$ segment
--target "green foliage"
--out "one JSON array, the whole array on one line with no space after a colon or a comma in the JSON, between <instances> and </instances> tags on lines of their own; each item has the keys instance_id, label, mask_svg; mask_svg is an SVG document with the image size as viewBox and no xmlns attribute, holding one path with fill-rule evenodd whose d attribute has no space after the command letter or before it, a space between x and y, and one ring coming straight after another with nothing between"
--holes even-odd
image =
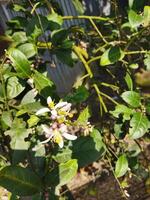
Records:
<instances>
[{"instance_id":1,"label":"green foliage","mask_svg":"<svg viewBox=\"0 0 150 200\"><path fill-rule=\"evenodd\" d=\"M125 175L126 171L127 173L128 167L128 161L125 154L124 154L122 155L118 158L118 159L116 163L115 169L115 173L117 177L121 177L121 176Z\"/></svg>"},{"instance_id":2,"label":"green foliage","mask_svg":"<svg viewBox=\"0 0 150 200\"><path fill-rule=\"evenodd\" d=\"M64 191L62 186L68 184L80 168L87 166L100 159L107 159L116 178L124 176L129 168L132 175L140 166L138 157L141 151L139 137L144 141L145 137L149 137L150 121L150 100L148 88L150 84L150 57L149 40L150 6L144 6L144 1L129 0L128 13L113 17L114 13L107 17L91 16L84 16L85 9L81 0L71 0L79 16L63 16L60 5L55 1L28 2L24 1L10 6L18 15L8 22L8 29L5 35L0 37L2 41L10 43L8 49L0 59L0 135L1 149L0 156L2 160L0 164L0 185L12 192L12 198L16 196L32 196L32 199L44 199L48 191L50 199ZM77 77L77 82L69 93L61 99L52 80L47 76L47 70L54 57L61 62L73 68L76 63L82 63L82 77ZM83 19L84 24L67 27L63 25L65 20ZM46 9L48 14L39 14L38 8ZM138 81L138 75L145 77ZM142 89L141 81L146 83Z\"/></svg>"},{"instance_id":3,"label":"green foliage","mask_svg":"<svg viewBox=\"0 0 150 200\"><path fill-rule=\"evenodd\" d=\"M124 55L124 53L120 48L116 46L117 47L112 47L105 51L101 57L100 64L102 66L106 66L114 63L118 61L123 59Z\"/></svg>"},{"instance_id":4,"label":"green foliage","mask_svg":"<svg viewBox=\"0 0 150 200\"><path fill-rule=\"evenodd\" d=\"M32 195L38 192L43 188L39 179L30 169L24 168L17 166L7 166L0 171L0 184L4 187L6 188L13 193L17 195L26 196Z\"/></svg>"}]
</instances>

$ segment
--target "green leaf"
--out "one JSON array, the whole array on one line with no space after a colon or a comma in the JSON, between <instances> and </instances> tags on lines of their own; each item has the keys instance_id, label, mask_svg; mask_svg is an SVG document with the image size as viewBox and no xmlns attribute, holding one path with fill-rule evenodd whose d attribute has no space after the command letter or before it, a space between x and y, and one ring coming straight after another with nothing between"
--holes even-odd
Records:
<instances>
[{"instance_id":1,"label":"green leaf","mask_svg":"<svg viewBox=\"0 0 150 200\"><path fill-rule=\"evenodd\" d=\"M131 9L130 11L129 9L128 18L129 22L132 28L136 28L142 24L143 20L143 16L138 15L135 11Z\"/></svg>"},{"instance_id":2,"label":"green leaf","mask_svg":"<svg viewBox=\"0 0 150 200\"><path fill-rule=\"evenodd\" d=\"M37 53L37 49L35 45L31 43L26 43L21 45L17 48L23 53L24 53L24 55L28 58L30 58L36 55Z\"/></svg>"},{"instance_id":3,"label":"green leaf","mask_svg":"<svg viewBox=\"0 0 150 200\"><path fill-rule=\"evenodd\" d=\"M6 92L7 90L7 97L8 99L12 99L16 97L25 89L25 85L22 80L14 76L10 77L7 79Z\"/></svg>"},{"instance_id":4,"label":"green leaf","mask_svg":"<svg viewBox=\"0 0 150 200\"><path fill-rule=\"evenodd\" d=\"M70 142L73 144L67 149L63 149L53 156L53 158L56 162L61 163L70 160L71 158L73 159L77 159L79 168L80 167L83 167L88 165L97 160L104 155L105 151L105 146L102 140L102 138L100 132L96 129L94 129L90 135L90 136L83 137L79 137L77 140Z\"/></svg>"},{"instance_id":5,"label":"green leaf","mask_svg":"<svg viewBox=\"0 0 150 200\"><path fill-rule=\"evenodd\" d=\"M30 145L30 142L25 141L25 138L27 138L31 132L31 130L25 128L25 124L23 120L22 119L18 119L16 118L13 122L10 130L4 132L5 135L9 135L11 139L10 146L12 150L12 160L13 164L18 164L20 162L24 161L24 160L27 156L27 151Z\"/></svg>"},{"instance_id":6,"label":"green leaf","mask_svg":"<svg viewBox=\"0 0 150 200\"><path fill-rule=\"evenodd\" d=\"M129 90L133 90L133 82L129 72L126 72L125 80Z\"/></svg>"},{"instance_id":7,"label":"green leaf","mask_svg":"<svg viewBox=\"0 0 150 200\"><path fill-rule=\"evenodd\" d=\"M63 42L66 38L67 39L69 32L67 29L58 29L60 30L56 30L52 32L51 36L51 40L54 46L55 45L56 46L62 43L62 40Z\"/></svg>"},{"instance_id":8,"label":"green leaf","mask_svg":"<svg viewBox=\"0 0 150 200\"><path fill-rule=\"evenodd\" d=\"M80 168L81 167L88 165L97 160L103 155L104 155L105 151L105 146L102 140L102 138L100 132L96 129L94 129L90 136L82 137L80 137L76 140L71 143L73 144L72 151L72 158L74 158L78 160L78 164Z\"/></svg>"},{"instance_id":9,"label":"green leaf","mask_svg":"<svg viewBox=\"0 0 150 200\"><path fill-rule=\"evenodd\" d=\"M140 94L136 92L132 91L127 91L123 93L122 94L121 96L123 100L131 106L135 108L139 107L141 102L140 99Z\"/></svg>"},{"instance_id":10,"label":"green leaf","mask_svg":"<svg viewBox=\"0 0 150 200\"><path fill-rule=\"evenodd\" d=\"M62 186L66 184L71 181L72 178L76 175L78 167L77 161L76 159L72 159L72 160L67 161L69 162L59 164L59 166L50 172L46 177L46 182L48 185L55 186Z\"/></svg>"},{"instance_id":11,"label":"green leaf","mask_svg":"<svg viewBox=\"0 0 150 200\"><path fill-rule=\"evenodd\" d=\"M80 88L79 86L77 90L76 88L76 91L72 94L66 96L65 100L72 103L80 103L84 101L89 97L89 93L87 89L83 86L80 86Z\"/></svg>"},{"instance_id":12,"label":"green leaf","mask_svg":"<svg viewBox=\"0 0 150 200\"><path fill-rule=\"evenodd\" d=\"M18 4L13 4L13 10L17 12L20 11L26 11L26 9L22 6Z\"/></svg>"},{"instance_id":13,"label":"green leaf","mask_svg":"<svg viewBox=\"0 0 150 200\"><path fill-rule=\"evenodd\" d=\"M100 61L100 65L103 66L109 65L114 63L120 60L122 60L125 55L124 53L119 47L115 46L116 47L112 47L105 51L102 55Z\"/></svg>"},{"instance_id":14,"label":"green leaf","mask_svg":"<svg viewBox=\"0 0 150 200\"><path fill-rule=\"evenodd\" d=\"M49 22L49 27L51 31L58 29L60 29L63 23L63 19L62 16L58 15L58 14L54 12L51 14L47 15L47 18Z\"/></svg>"},{"instance_id":15,"label":"green leaf","mask_svg":"<svg viewBox=\"0 0 150 200\"><path fill-rule=\"evenodd\" d=\"M150 25L150 6L145 6L144 9L144 22L143 20L144 24L144 27L146 27Z\"/></svg>"},{"instance_id":16,"label":"green leaf","mask_svg":"<svg viewBox=\"0 0 150 200\"><path fill-rule=\"evenodd\" d=\"M34 73L32 79L33 77L34 81L35 87L42 96L46 98L49 96L51 96L54 90L54 85L52 81L44 75L41 73L35 70L34 69Z\"/></svg>"},{"instance_id":17,"label":"green leaf","mask_svg":"<svg viewBox=\"0 0 150 200\"><path fill-rule=\"evenodd\" d=\"M129 135L134 139L140 138L141 137L147 132L150 127L150 122L147 117L142 114L144 113L136 112L138 113L134 113L132 118L130 122L130 126L131 128L129 130Z\"/></svg>"},{"instance_id":18,"label":"green leaf","mask_svg":"<svg viewBox=\"0 0 150 200\"><path fill-rule=\"evenodd\" d=\"M89 118L90 118L91 114L90 116L90 113L88 105L80 114L77 120L78 123L82 124L87 123Z\"/></svg>"},{"instance_id":19,"label":"green leaf","mask_svg":"<svg viewBox=\"0 0 150 200\"><path fill-rule=\"evenodd\" d=\"M73 67L75 61L74 56L74 55L71 49L65 49L65 50L60 48L60 49L55 50L54 52L59 60L65 64L66 64L71 67Z\"/></svg>"},{"instance_id":20,"label":"green leaf","mask_svg":"<svg viewBox=\"0 0 150 200\"><path fill-rule=\"evenodd\" d=\"M24 97L23 97L21 101L21 105L23 105L35 102L36 101L35 97L37 96L37 91L36 93L35 89L31 89L30 91L26 93Z\"/></svg>"},{"instance_id":21,"label":"green leaf","mask_svg":"<svg viewBox=\"0 0 150 200\"><path fill-rule=\"evenodd\" d=\"M128 170L128 161L125 154L124 154L122 155L118 158L118 159L116 163L115 169L115 173L118 178L124 175L125 175L125 174Z\"/></svg>"},{"instance_id":22,"label":"green leaf","mask_svg":"<svg viewBox=\"0 0 150 200\"><path fill-rule=\"evenodd\" d=\"M34 103L30 102L32 103L27 103L20 106L20 110L16 113L16 116L18 116L22 115L26 113L33 114L35 114L36 111L42 108L41 104L39 103L41 102L32 102Z\"/></svg>"},{"instance_id":23,"label":"green leaf","mask_svg":"<svg viewBox=\"0 0 150 200\"><path fill-rule=\"evenodd\" d=\"M122 114L123 114L123 121L130 120L131 115L135 112L135 111L131 109L124 105L120 104L116 106L114 111L110 111L110 112L114 117L119 118L119 115Z\"/></svg>"},{"instance_id":24,"label":"green leaf","mask_svg":"<svg viewBox=\"0 0 150 200\"><path fill-rule=\"evenodd\" d=\"M146 67L146 69L150 71L150 54L146 54L145 56L144 63Z\"/></svg>"},{"instance_id":25,"label":"green leaf","mask_svg":"<svg viewBox=\"0 0 150 200\"><path fill-rule=\"evenodd\" d=\"M80 15L84 14L85 9L84 8L84 7L80 1L78 0L72 0L73 3L77 11Z\"/></svg>"},{"instance_id":26,"label":"green leaf","mask_svg":"<svg viewBox=\"0 0 150 200\"><path fill-rule=\"evenodd\" d=\"M11 192L21 196L27 196L32 195L38 192L42 189L41 185L41 181L39 179L31 170L17 166L7 166L0 171L0 185L4 187Z\"/></svg>"},{"instance_id":27,"label":"green leaf","mask_svg":"<svg viewBox=\"0 0 150 200\"><path fill-rule=\"evenodd\" d=\"M27 41L27 37L25 32L21 31L17 32L15 32L12 36L12 38L15 42L16 45L23 43Z\"/></svg>"},{"instance_id":28,"label":"green leaf","mask_svg":"<svg viewBox=\"0 0 150 200\"><path fill-rule=\"evenodd\" d=\"M29 146L29 142L25 142L25 140L24 139L28 137L28 136L31 131L30 129L26 129L25 127L25 123L22 119L16 118L15 119L12 124L12 126L10 130L4 132L5 135L9 135L11 139L10 145L13 150L27 150Z\"/></svg>"},{"instance_id":29,"label":"green leaf","mask_svg":"<svg viewBox=\"0 0 150 200\"><path fill-rule=\"evenodd\" d=\"M134 64L130 64L129 67L129 68L134 69L138 69L139 65L136 63L132 63Z\"/></svg>"},{"instance_id":30,"label":"green leaf","mask_svg":"<svg viewBox=\"0 0 150 200\"><path fill-rule=\"evenodd\" d=\"M1 120L9 127L13 126L12 125L12 120L13 120L11 111L5 111L2 113Z\"/></svg>"},{"instance_id":31,"label":"green leaf","mask_svg":"<svg viewBox=\"0 0 150 200\"><path fill-rule=\"evenodd\" d=\"M66 162L70 160L72 156L72 150L70 149L62 149L62 151L57 153L57 154L53 156L53 158L56 162L61 163L62 163Z\"/></svg>"},{"instance_id":32,"label":"green leaf","mask_svg":"<svg viewBox=\"0 0 150 200\"><path fill-rule=\"evenodd\" d=\"M37 124L40 120L37 116L33 115L31 115L29 119L28 118L27 122L29 126L29 127L33 127L33 126L37 125Z\"/></svg>"},{"instance_id":33,"label":"green leaf","mask_svg":"<svg viewBox=\"0 0 150 200\"><path fill-rule=\"evenodd\" d=\"M31 73L32 73L29 61L28 61L26 56L19 50L14 48L10 48L12 49L9 49L8 54L8 56L12 62L13 65L17 72L19 76L23 78L27 78L30 77Z\"/></svg>"}]
</instances>

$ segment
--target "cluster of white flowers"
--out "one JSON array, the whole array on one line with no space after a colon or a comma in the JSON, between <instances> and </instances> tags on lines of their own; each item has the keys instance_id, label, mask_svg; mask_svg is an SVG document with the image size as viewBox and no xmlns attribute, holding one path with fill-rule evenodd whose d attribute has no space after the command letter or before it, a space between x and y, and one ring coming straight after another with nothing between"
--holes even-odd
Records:
<instances>
[{"instance_id":1,"label":"cluster of white flowers","mask_svg":"<svg viewBox=\"0 0 150 200\"><path fill-rule=\"evenodd\" d=\"M51 140L52 140L59 145L60 148L62 148L64 144L64 142L63 138L70 140L74 140L77 139L77 136L69 134L68 131L67 122L68 122L67 118L69 117L70 118L73 116L71 112L71 103L65 102L60 102L56 104L54 102L51 98L52 97L48 97L47 100L48 107L41 108L41 109L36 112L36 115L41 115L45 113L50 112L51 115L50 116L52 122L51 122L50 126L44 125L41 126L45 134L45 137L48 138L44 141L40 143L42 144L46 143Z\"/></svg>"}]
</instances>

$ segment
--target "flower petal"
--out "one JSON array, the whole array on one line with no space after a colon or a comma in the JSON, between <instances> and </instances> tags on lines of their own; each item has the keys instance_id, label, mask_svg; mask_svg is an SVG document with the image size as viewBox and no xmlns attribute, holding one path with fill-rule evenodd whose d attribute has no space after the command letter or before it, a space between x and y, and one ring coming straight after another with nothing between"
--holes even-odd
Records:
<instances>
[{"instance_id":1,"label":"flower petal","mask_svg":"<svg viewBox=\"0 0 150 200\"><path fill-rule=\"evenodd\" d=\"M61 133L67 132L67 126L63 123L61 124L59 129Z\"/></svg>"},{"instance_id":2,"label":"flower petal","mask_svg":"<svg viewBox=\"0 0 150 200\"><path fill-rule=\"evenodd\" d=\"M56 119L58 115L57 116L57 112L54 108L52 111L51 109L51 117L52 119Z\"/></svg>"},{"instance_id":3,"label":"flower petal","mask_svg":"<svg viewBox=\"0 0 150 200\"><path fill-rule=\"evenodd\" d=\"M39 109L36 113L36 115L40 115L46 113L46 112L50 112L50 109L45 107L46 108L43 108Z\"/></svg>"},{"instance_id":4,"label":"flower petal","mask_svg":"<svg viewBox=\"0 0 150 200\"><path fill-rule=\"evenodd\" d=\"M60 102L56 104L55 109L57 109L58 107L58 109L63 107L67 105L69 103L67 102Z\"/></svg>"},{"instance_id":5,"label":"flower petal","mask_svg":"<svg viewBox=\"0 0 150 200\"><path fill-rule=\"evenodd\" d=\"M46 125L41 125L41 126L43 130L43 131L49 136L47 137L51 139L54 135L52 129Z\"/></svg>"},{"instance_id":6,"label":"flower petal","mask_svg":"<svg viewBox=\"0 0 150 200\"><path fill-rule=\"evenodd\" d=\"M63 138L60 142L59 144L58 142L59 147L62 148L63 148L64 144Z\"/></svg>"},{"instance_id":7,"label":"flower petal","mask_svg":"<svg viewBox=\"0 0 150 200\"><path fill-rule=\"evenodd\" d=\"M53 102L51 97L50 96L47 98L47 102L48 106L51 102Z\"/></svg>"},{"instance_id":8,"label":"flower petal","mask_svg":"<svg viewBox=\"0 0 150 200\"><path fill-rule=\"evenodd\" d=\"M69 112L71 109L71 103L67 103L67 105L63 106L61 109L64 111Z\"/></svg>"},{"instance_id":9,"label":"flower petal","mask_svg":"<svg viewBox=\"0 0 150 200\"><path fill-rule=\"evenodd\" d=\"M70 140L76 140L77 138L77 136L66 133L63 133L62 136L67 139Z\"/></svg>"}]
</instances>

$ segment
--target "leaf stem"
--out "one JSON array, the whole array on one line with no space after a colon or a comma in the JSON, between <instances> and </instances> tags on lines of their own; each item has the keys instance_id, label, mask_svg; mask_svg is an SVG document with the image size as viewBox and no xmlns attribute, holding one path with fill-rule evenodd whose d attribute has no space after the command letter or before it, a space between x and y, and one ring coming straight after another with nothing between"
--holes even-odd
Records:
<instances>
[{"instance_id":1,"label":"leaf stem","mask_svg":"<svg viewBox=\"0 0 150 200\"><path fill-rule=\"evenodd\" d=\"M75 53L79 58L82 62L86 69L91 79L93 76L93 74L90 68L90 67L87 62L82 55L78 50L77 46L73 46L73 49Z\"/></svg>"}]
</instances>

